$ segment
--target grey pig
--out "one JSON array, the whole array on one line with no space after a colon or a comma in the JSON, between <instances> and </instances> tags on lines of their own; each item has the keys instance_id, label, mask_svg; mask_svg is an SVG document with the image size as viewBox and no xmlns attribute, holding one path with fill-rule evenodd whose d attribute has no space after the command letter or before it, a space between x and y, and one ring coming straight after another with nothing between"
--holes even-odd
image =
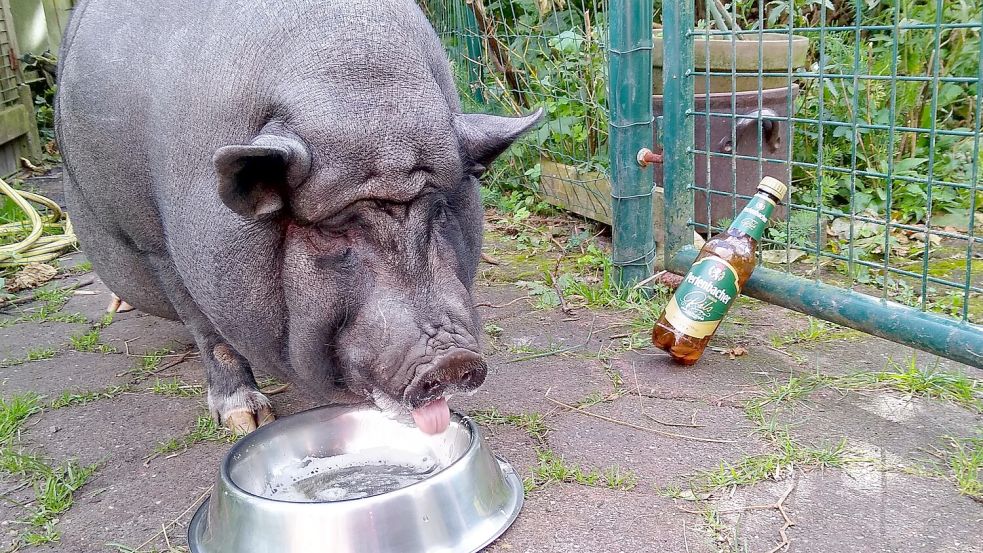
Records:
<instances>
[{"instance_id":1,"label":"grey pig","mask_svg":"<svg viewBox=\"0 0 983 553\"><path fill-rule=\"evenodd\" d=\"M438 433L448 426L447 396L479 387L487 375L479 344L480 326L472 291L482 243L482 212L477 178L514 140L540 122L541 111L517 118L462 113L447 58L430 23L412 0L272 0L264 3L227 0L177 0L161 4L128 0L84 0L77 5L62 45L56 103L56 132L65 163L67 204L80 240L98 275L117 296L143 312L182 321L193 335L205 366L212 415L234 430L248 432L274 418L269 401L257 388L253 367L286 380L324 404L370 401L396 414L411 414L423 432Z\"/></svg>"}]
</instances>

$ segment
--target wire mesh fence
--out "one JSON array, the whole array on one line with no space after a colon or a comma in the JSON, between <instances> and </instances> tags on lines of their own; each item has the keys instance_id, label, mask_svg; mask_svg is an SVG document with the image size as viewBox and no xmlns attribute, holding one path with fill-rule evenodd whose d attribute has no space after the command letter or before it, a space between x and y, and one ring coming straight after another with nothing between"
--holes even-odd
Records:
<instances>
[{"instance_id":1,"label":"wire mesh fence","mask_svg":"<svg viewBox=\"0 0 983 553\"><path fill-rule=\"evenodd\" d=\"M976 0L735 0L725 5L716 0L698 0L684 8L669 0L655 3L653 14L653 100L657 133L664 144L681 136L680 120L692 125L695 137L683 148L687 163L666 162L670 175L657 166L653 190L670 181L685 183L687 194L666 198L664 227L670 248L694 230L705 236L725 229L766 174L790 183L791 193L764 238L760 251L763 266L945 316L954 325L983 324L983 172L980 167L983 82L983 6ZM612 223L609 93L610 34L627 15L600 0L420 0L448 51L466 109L515 114L543 106L549 121L494 169L491 178L509 186L529 186L550 202L594 220ZM682 76L669 105L663 105L663 73ZM673 27L662 28L663 14L673 14ZM856 325L872 330L877 320Z\"/></svg>"},{"instance_id":2,"label":"wire mesh fence","mask_svg":"<svg viewBox=\"0 0 983 553\"><path fill-rule=\"evenodd\" d=\"M791 181L792 195L782 218L769 229L761 254L767 263L781 265L785 271L860 290L966 322L983 323L983 266L980 153L983 11L979 2L903 0L884 2L828 0L824 2L734 2L716 25L697 20L692 31L695 140L695 229L713 232L725 227L751 194L758 179L767 174Z\"/></svg>"},{"instance_id":3,"label":"wire mesh fence","mask_svg":"<svg viewBox=\"0 0 983 553\"><path fill-rule=\"evenodd\" d=\"M611 200L608 174L607 39L606 1L598 0L421 0L421 4L448 51L465 109L502 114L526 113L539 106L546 110L547 123L512 150L493 170L490 180L506 181L504 188L521 185L535 189L545 200L595 220L611 223Z\"/></svg>"}]
</instances>

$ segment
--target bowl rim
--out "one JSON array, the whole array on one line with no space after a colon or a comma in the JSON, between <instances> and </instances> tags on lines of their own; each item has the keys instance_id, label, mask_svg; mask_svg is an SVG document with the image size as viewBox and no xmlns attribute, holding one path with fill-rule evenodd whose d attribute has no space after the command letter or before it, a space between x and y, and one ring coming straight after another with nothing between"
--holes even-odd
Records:
<instances>
[{"instance_id":1,"label":"bowl rim","mask_svg":"<svg viewBox=\"0 0 983 553\"><path fill-rule=\"evenodd\" d=\"M505 459L496 455L492 455L502 472L505 483L511 491L510 501L512 508L503 521L501 527L482 540L481 545L471 551L471 553L478 553L502 536L512 525L518 517L524 505L525 496L523 481L513 466ZM200 539L207 525L207 514L211 496L208 496L198 507L188 524L187 529L188 546L191 553L208 553L200 547ZM461 417L473 423L467 415Z\"/></svg>"},{"instance_id":2,"label":"bowl rim","mask_svg":"<svg viewBox=\"0 0 983 553\"><path fill-rule=\"evenodd\" d=\"M226 490L252 498L281 504L302 505L321 505L342 504L371 499L376 499L394 493L409 489L427 482L459 463L473 453L481 445L476 438L478 430L475 423L470 417L450 409L451 421L458 421L468 432L469 445L456 459L428 477L405 486L377 494L356 498L345 499L334 501L298 501L272 498L267 496L252 493L236 483L231 474L231 464L234 457L240 450L249 447L249 442L256 442L261 440L265 434L269 434L279 421L289 421L293 416L325 410L340 410L339 414L330 420L355 411L377 411L385 416L385 412L370 404L362 406L346 406L330 405L317 407L299 412L261 427L236 442L225 455L220 466L219 478Z\"/></svg>"}]
</instances>

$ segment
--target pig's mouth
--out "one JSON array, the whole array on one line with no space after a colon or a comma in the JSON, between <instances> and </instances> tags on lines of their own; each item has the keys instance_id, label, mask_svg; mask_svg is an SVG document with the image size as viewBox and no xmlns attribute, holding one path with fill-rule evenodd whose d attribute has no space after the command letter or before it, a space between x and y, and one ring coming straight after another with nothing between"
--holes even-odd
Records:
<instances>
[{"instance_id":1,"label":"pig's mouth","mask_svg":"<svg viewBox=\"0 0 983 553\"><path fill-rule=\"evenodd\" d=\"M449 427L450 417L450 411L447 401L447 397L440 397L415 408L408 408L381 390L376 390L369 396L373 403L382 410L397 418L407 420L412 419L413 423L424 433L432 435L442 433Z\"/></svg>"},{"instance_id":2,"label":"pig's mouth","mask_svg":"<svg viewBox=\"0 0 983 553\"><path fill-rule=\"evenodd\" d=\"M482 384L487 373L485 362L478 353L464 348L454 348L414 371L415 376L402 392L402 402L378 388L374 389L370 395L375 404L384 410L399 416L409 415L417 427L423 432L430 435L443 433L448 427L450 422L450 412L447 400L452 394L472 392Z\"/></svg>"},{"instance_id":3,"label":"pig's mouth","mask_svg":"<svg viewBox=\"0 0 983 553\"><path fill-rule=\"evenodd\" d=\"M414 421L418 428L425 433L432 435L442 433L448 428L450 419L450 412L446 398L441 397L413 410L411 413Z\"/></svg>"}]
</instances>

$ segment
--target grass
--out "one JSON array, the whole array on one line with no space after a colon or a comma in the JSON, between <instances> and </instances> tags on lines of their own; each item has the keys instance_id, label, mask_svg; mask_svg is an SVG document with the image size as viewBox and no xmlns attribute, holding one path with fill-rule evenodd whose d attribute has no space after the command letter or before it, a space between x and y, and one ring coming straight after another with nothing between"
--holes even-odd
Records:
<instances>
[{"instance_id":1,"label":"grass","mask_svg":"<svg viewBox=\"0 0 983 553\"><path fill-rule=\"evenodd\" d=\"M157 378L152 389L155 394L173 397L193 397L203 395L204 389L202 385L189 384L182 381L176 377L163 380Z\"/></svg>"},{"instance_id":2,"label":"grass","mask_svg":"<svg viewBox=\"0 0 983 553\"><path fill-rule=\"evenodd\" d=\"M163 455L185 451L194 445L207 441L232 443L235 439L234 435L219 424L209 415L202 415L197 418L194 428L184 435L172 438L158 443L154 450L154 454Z\"/></svg>"},{"instance_id":3,"label":"grass","mask_svg":"<svg viewBox=\"0 0 983 553\"><path fill-rule=\"evenodd\" d=\"M60 536L55 526L58 517L72 506L75 492L85 485L98 468L98 464L82 465L76 460L70 460L54 467L38 454L14 447L14 442L25 421L32 415L41 411L41 397L36 394L20 394L6 400L0 399L0 471L23 479L33 485L34 499L24 504L33 510L25 521L28 526L18 537L20 545L37 545L58 541Z\"/></svg>"},{"instance_id":4,"label":"grass","mask_svg":"<svg viewBox=\"0 0 983 553\"><path fill-rule=\"evenodd\" d=\"M824 448L816 448L799 444L786 435L777 445L778 451L757 455L746 456L733 463L723 461L714 469L699 472L691 483L694 493L708 493L737 486L752 484L770 479L780 480L797 468L826 468L841 467L848 462L845 440Z\"/></svg>"},{"instance_id":5,"label":"grass","mask_svg":"<svg viewBox=\"0 0 983 553\"><path fill-rule=\"evenodd\" d=\"M150 351L141 356L136 366L128 371L127 374L135 373L138 379L146 378L152 375L166 356L172 353L172 350L165 348L158 348L158 349Z\"/></svg>"},{"instance_id":6,"label":"grass","mask_svg":"<svg viewBox=\"0 0 983 553\"><path fill-rule=\"evenodd\" d=\"M503 328L497 325L490 323L484 325L484 330L487 335L493 338L498 338L503 334L504 330Z\"/></svg>"},{"instance_id":7,"label":"grass","mask_svg":"<svg viewBox=\"0 0 983 553\"><path fill-rule=\"evenodd\" d=\"M670 296L669 290L661 286L651 289L619 286L616 276L617 272L610 260L610 254L593 243L587 243L582 251L561 250L559 260L547 257L558 252L539 252L537 259L543 267L539 270L516 281L516 286L523 288L532 299L533 306L538 309L554 309L562 306L574 310L585 308L621 311L631 332L619 342L622 350L640 349L649 346L651 328L657 320Z\"/></svg>"},{"instance_id":8,"label":"grass","mask_svg":"<svg viewBox=\"0 0 983 553\"><path fill-rule=\"evenodd\" d=\"M91 328L88 332L71 336L70 340L71 345L76 351L83 352L114 353L117 350L113 347L100 342L101 337L99 328Z\"/></svg>"},{"instance_id":9,"label":"grass","mask_svg":"<svg viewBox=\"0 0 983 553\"><path fill-rule=\"evenodd\" d=\"M797 344L804 345L811 345L844 340L854 340L864 336L860 332L818 319L810 317L807 329L794 331L790 333L771 336L771 345L776 348L783 348L789 345Z\"/></svg>"},{"instance_id":10,"label":"grass","mask_svg":"<svg viewBox=\"0 0 983 553\"><path fill-rule=\"evenodd\" d=\"M792 438L787 427L779 424L776 419L767 417L765 407L777 401L787 401L800 397L812 389L796 380L789 385L776 388L759 397L746 401L744 407L745 415L755 426L755 432L773 445L773 451L756 455L747 455L734 462L723 461L715 468L698 472L689 481L690 490L666 489L663 494L677 497L704 498L717 491L756 483L767 480L782 480L797 468L809 468L820 469L841 467L850 462L860 460L848 456L846 440L822 447L816 447L800 443Z\"/></svg>"},{"instance_id":11,"label":"grass","mask_svg":"<svg viewBox=\"0 0 983 553\"><path fill-rule=\"evenodd\" d=\"M951 473L951 477L961 493L983 503L983 481L981 481L981 472L983 472L983 435L971 438L949 438L948 448L943 452L943 457Z\"/></svg>"},{"instance_id":12,"label":"grass","mask_svg":"<svg viewBox=\"0 0 983 553\"><path fill-rule=\"evenodd\" d=\"M111 399L124 393L131 391L131 387L127 384L122 386L116 386L94 391L63 392L60 396L51 401L50 406L53 410L72 406L82 406L103 399Z\"/></svg>"},{"instance_id":13,"label":"grass","mask_svg":"<svg viewBox=\"0 0 983 553\"><path fill-rule=\"evenodd\" d=\"M737 553L742 551L737 544L737 529L728 525L720 519L720 515L716 509L708 508L702 512L703 520L703 526L709 536L717 546L718 553ZM747 553L745 548L742 553Z\"/></svg>"},{"instance_id":14,"label":"grass","mask_svg":"<svg viewBox=\"0 0 983 553\"><path fill-rule=\"evenodd\" d=\"M27 418L41 410L41 398L38 394L29 393L13 395L9 400L0 399L0 446L7 445L18 433Z\"/></svg>"},{"instance_id":15,"label":"grass","mask_svg":"<svg viewBox=\"0 0 983 553\"><path fill-rule=\"evenodd\" d=\"M605 487L615 490L627 491L633 489L637 484L637 477L632 471L613 466L602 469L595 468L587 470L572 464L567 463L563 457L548 449L537 449L538 464L533 470L532 477L524 479L524 486L526 493L541 489L553 483L574 483L594 487Z\"/></svg>"},{"instance_id":16,"label":"grass","mask_svg":"<svg viewBox=\"0 0 983 553\"><path fill-rule=\"evenodd\" d=\"M70 275L79 275L87 273L92 271L93 269L92 263L89 261L84 261L64 270L65 274Z\"/></svg>"},{"instance_id":17,"label":"grass","mask_svg":"<svg viewBox=\"0 0 983 553\"><path fill-rule=\"evenodd\" d=\"M22 322L56 323L79 324L84 324L89 322L84 315L77 313L64 313L59 310L51 310L43 305L35 312L26 316L20 317L13 321L14 324Z\"/></svg>"},{"instance_id":18,"label":"grass","mask_svg":"<svg viewBox=\"0 0 983 553\"><path fill-rule=\"evenodd\" d=\"M585 408L599 404L608 402L618 398L621 395L617 393L606 393L598 391L592 392L582 399L572 404L574 407Z\"/></svg>"},{"instance_id":19,"label":"grass","mask_svg":"<svg viewBox=\"0 0 983 553\"><path fill-rule=\"evenodd\" d=\"M11 358L0 360L0 368L20 365L29 362L47 359L55 357L57 355L57 351L49 347L45 347L43 348L36 348L29 350L25 356L20 358Z\"/></svg>"},{"instance_id":20,"label":"grass","mask_svg":"<svg viewBox=\"0 0 983 553\"><path fill-rule=\"evenodd\" d=\"M35 292L33 297L35 301L39 301L43 302L44 306L53 311L58 311L65 305L72 296L74 291L70 289L60 288L43 289Z\"/></svg>"},{"instance_id":21,"label":"grass","mask_svg":"<svg viewBox=\"0 0 983 553\"><path fill-rule=\"evenodd\" d=\"M940 371L935 368L919 368L916 357L910 357L901 364L891 360L884 371L859 372L841 376L833 376L818 374L791 377L785 384L773 388L755 400L762 406L799 400L818 389L825 387L842 391L874 390L885 389L902 393L909 397L927 397L951 402L978 413L983 413L983 381L961 374Z\"/></svg>"},{"instance_id":22,"label":"grass","mask_svg":"<svg viewBox=\"0 0 983 553\"><path fill-rule=\"evenodd\" d=\"M7 326L24 322L37 322L88 323L87 319L79 313L68 314L61 311L65 305L74 293L74 289L64 288L52 288L35 291L31 299L41 304L35 311L29 314L7 321Z\"/></svg>"},{"instance_id":23,"label":"grass","mask_svg":"<svg viewBox=\"0 0 983 553\"><path fill-rule=\"evenodd\" d=\"M872 390L888 390L902 393L909 397L924 397L948 401L978 413L983 413L983 382L968 376L919 367L914 356L899 364L891 360L884 371L861 372L840 376L815 374L791 377L785 384L774 387L745 403L745 414L756 426L756 432L776 445L777 452L743 458L735 464L723 463L714 470L700 473L694 483L694 491L713 491L723 488L754 483L769 478L780 479L781 475L795 467L838 467L855 460L846 455L845 441L826 448L814 448L800 445L790 438L787 429L766 416L766 408L800 400L822 387L843 391ZM983 482L979 479L983 466L983 437L971 438L948 438L947 448L937 453L947 467L948 475L935 471L929 476L947 476L963 494L983 503ZM903 466L906 472L926 475L923 470Z\"/></svg>"},{"instance_id":24,"label":"grass","mask_svg":"<svg viewBox=\"0 0 983 553\"><path fill-rule=\"evenodd\" d=\"M539 413L508 414L500 412L497 408L474 411L468 414L476 423L484 425L509 425L524 430L535 440L542 442L549 430L545 423L543 415Z\"/></svg>"},{"instance_id":25,"label":"grass","mask_svg":"<svg viewBox=\"0 0 983 553\"><path fill-rule=\"evenodd\" d=\"M35 497L35 510L29 521L35 527L41 529L43 533L30 532L24 536L24 540L31 544L32 537L50 537L49 541L57 541L57 533L53 528L57 516L66 511L72 506L75 492L84 486L98 468L98 464L82 465L75 460L71 460L59 466L42 473L34 485Z\"/></svg>"},{"instance_id":26,"label":"grass","mask_svg":"<svg viewBox=\"0 0 983 553\"><path fill-rule=\"evenodd\" d=\"M44 348L38 348L28 351L26 358L27 358L27 361L34 361L47 359L52 358L56 355L56 351L53 348L48 347Z\"/></svg>"}]
</instances>

